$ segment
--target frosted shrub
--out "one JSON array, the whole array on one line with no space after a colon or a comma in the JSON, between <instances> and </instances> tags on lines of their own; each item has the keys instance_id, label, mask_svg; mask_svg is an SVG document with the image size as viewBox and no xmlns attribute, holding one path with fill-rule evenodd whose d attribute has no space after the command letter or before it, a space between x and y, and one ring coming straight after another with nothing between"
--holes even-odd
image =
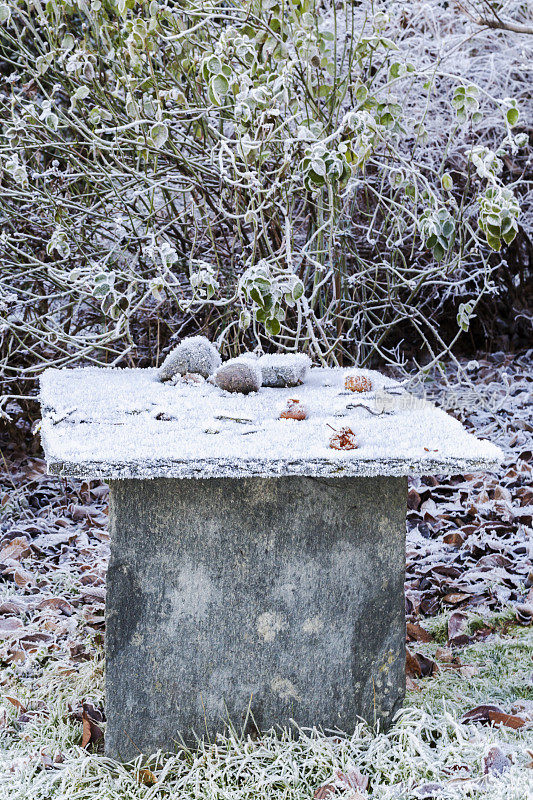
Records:
<instances>
[{"instance_id":1,"label":"frosted shrub","mask_svg":"<svg viewBox=\"0 0 533 800\"><path fill-rule=\"evenodd\" d=\"M329 3L318 0L55 0L47 4L16 0L0 18L0 49L3 63L1 171L2 183L1 352L5 391L17 395L46 364L66 365L81 360L107 364L158 363L171 336L204 330L227 356L260 344L264 350L305 351L318 363L402 362L400 340L408 334L435 363L461 333L444 342L434 310L447 298L478 298L495 287L490 276L501 259L490 254L512 241L519 226L521 182L502 179L502 159L527 143L519 132L520 105L457 74L432 50L423 15L406 11L405 3ZM438 134L430 130L432 115L439 115ZM420 35L429 47L420 50Z\"/></svg>"}]
</instances>

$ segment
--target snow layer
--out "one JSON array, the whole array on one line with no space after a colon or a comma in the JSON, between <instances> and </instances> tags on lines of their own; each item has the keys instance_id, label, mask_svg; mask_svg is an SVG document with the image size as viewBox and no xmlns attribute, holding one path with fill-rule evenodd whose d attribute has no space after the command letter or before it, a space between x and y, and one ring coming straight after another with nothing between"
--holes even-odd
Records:
<instances>
[{"instance_id":1,"label":"snow layer","mask_svg":"<svg viewBox=\"0 0 533 800\"><path fill-rule=\"evenodd\" d=\"M492 469L504 456L497 446L468 434L459 422L431 404L407 394L399 384L372 370L356 370L371 378L374 391L360 395L344 390L344 377L355 370L312 368L303 386L295 388L264 388L250 395L230 394L207 382L198 385L184 382L173 385L158 382L156 369L107 369L93 367L68 370L47 369L42 375L40 396L43 412L41 431L49 472L80 477L129 478L173 477L192 478L300 475L329 477L447 473ZM347 426L353 429L360 447L350 451L331 450L328 445L332 430ZM310 414L305 421L278 419L289 398L299 398Z\"/></svg>"}]
</instances>

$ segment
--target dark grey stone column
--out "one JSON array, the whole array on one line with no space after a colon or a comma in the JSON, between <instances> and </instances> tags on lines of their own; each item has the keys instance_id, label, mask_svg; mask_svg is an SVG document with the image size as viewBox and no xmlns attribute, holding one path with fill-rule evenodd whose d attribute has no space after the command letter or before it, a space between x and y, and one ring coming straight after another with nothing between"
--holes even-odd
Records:
<instances>
[{"instance_id":1,"label":"dark grey stone column","mask_svg":"<svg viewBox=\"0 0 533 800\"><path fill-rule=\"evenodd\" d=\"M212 738L230 720L239 731L244 724L249 732L253 725L248 708L259 730L296 721L299 725L351 731L359 716L386 726L403 701L405 652L404 594L406 478L386 477L325 479L287 477L268 479L172 479L111 481L111 558L108 575L106 652L107 754L124 759L162 747L171 750L181 735L188 745L207 733Z\"/></svg>"}]
</instances>

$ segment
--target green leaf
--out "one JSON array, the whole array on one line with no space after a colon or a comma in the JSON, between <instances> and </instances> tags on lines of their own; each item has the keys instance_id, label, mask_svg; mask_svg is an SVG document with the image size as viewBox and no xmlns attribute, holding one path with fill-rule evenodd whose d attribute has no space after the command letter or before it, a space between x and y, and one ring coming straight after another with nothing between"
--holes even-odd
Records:
<instances>
[{"instance_id":1,"label":"green leaf","mask_svg":"<svg viewBox=\"0 0 533 800\"><path fill-rule=\"evenodd\" d=\"M401 65L399 62L396 62L392 63L389 69L389 78L397 78L400 74Z\"/></svg>"},{"instance_id":2,"label":"green leaf","mask_svg":"<svg viewBox=\"0 0 533 800\"><path fill-rule=\"evenodd\" d=\"M115 301L115 296L114 292L111 292L105 296L101 302L101 308L104 314L109 313L110 309L113 305Z\"/></svg>"},{"instance_id":3,"label":"green leaf","mask_svg":"<svg viewBox=\"0 0 533 800\"><path fill-rule=\"evenodd\" d=\"M445 220L442 226L442 232L444 236L448 239L453 232L455 227L453 222L452 220L448 218L449 219Z\"/></svg>"},{"instance_id":4,"label":"green leaf","mask_svg":"<svg viewBox=\"0 0 533 800\"><path fill-rule=\"evenodd\" d=\"M293 298L292 293L285 293L284 296L284 300L287 306L291 308L295 306L295 302Z\"/></svg>"},{"instance_id":5,"label":"green leaf","mask_svg":"<svg viewBox=\"0 0 533 800\"><path fill-rule=\"evenodd\" d=\"M220 60L217 56L213 55L206 62L206 67L208 71L212 74L216 75L220 72L222 68L222 64Z\"/></svg>"},{"instance_id":6,"label":"green leaf","mask_svg":"<svg viewBox=\"0 0 533 800\"><path fill-rule=\"evenodd\" d=\"M244 310L240 312L239 321L239 327L244 330L250 326L252 321L250 312L248 310Z\"/></svg>"},{"instance_id":7,"label":"green leaf","mask_svg":"<svg viewBox=\"0 0 533 800\"><path fill-rule=\"evenodd\" d=\"M519 117L519 112L517 108L513 107L508 109L506 113L506 117L508 124L512 127L516 125L518 121Z\"/></svg>"},{"instance_id":8,"label":"green leaf","mask_svg":"<svg viewBox=\"0 0 533 800\"><path fill-rule=\"evenodd\" d=\"M168 138L168 127L163 123L157 123L153 125L150 131L150 138L156 148L160 149L164 146Z\"/></svg>"},{"instance_id":9,"label":"green leaf","mask_svg":"<svg viewBox=\"0 0 533 800\"><path fill-rule=\"evenodd\" d=\"M476 97L474 97L467 95L465 98L465 105L469 110L473 111L477 111L479 108L479 103Z\"/></svg>"},{"instance_id":10,"label":"green leaf","mask_svg":"<svg viewBox=\"0 0 533 800\"><path fill-rule=\"evenodd\" d=\"M209 85L209 90L208 92L211 102L216 105L221 105L222 98L227 92L229 88L229 83L227 79L224 75L220 74L212 78Z\"/></svg>"},{"instance_id":11,"label":"green leaf","mask_svg":"<svg viewBox=\"0 0 533 800\"><path fill-rule=\"evenodd\" d=\"M90 93L90 89L86 86L80 86L71 96L71 100L82 100L86 98Z\"/></svg>"},{"instance_id":12,"label":"green leaf","mask_svg":"<svg viewBox=\"0 0 533 800\"><path fill-rule=\"evenodd\" d=\"M115 320L119 319L119 318L121 314L121 310L118 304L114 303L110 306L109 310L109 314L111 318Z\"/></svg>"},{"instance_id":13,"label":"green leaf","mask_svg":"<svg viewBox=\"0 0 533 800\"><path fill-rule=\"evenodd\" d=\"M267 309L267 311L271 309L273 305L273 298L271 294L267 294L264 298L263 302L263 306L266 311Z\"/></svg>"},{"instance_id":14,"label":"green leaf","mask_svg":"<svg viewBox=\"0 0 533 800\"><path fill-rule=\"evenodd\" d=\"M263 298L256 286L254 287L250 290L250 296L252 300L256 303L261 306L263 305Z\"/></svg>"},{"instance_id":15,"label":"green leaf","mask_svg":"<svg viewBox=\"0 0 533 800\"><path fill-rule=\"evenodd\" d=\"M274 336L280 334L281 326L280 321L276 318L271 318L265 321L265 327L267 332Z\"/></svg>"},{"instance_id":16,"label":"green leaf","mask_svg":"<svg viewBox=\"0 0 533 800\"><path fill-rule=\"evenodd\" d=\"M511 229L503 233L503 238L506 244L509 244L515 239L517 232L515 228L511 228Z\"/></svg>"},{"instance_id":17,"label":"green leaf","mask_svg":"<svg viewBox=\"0 0 533 800\"><path fill-rule=\"evenodd\" d=\"M434 257L437 262L440 262L443 258L445 254L445 250L441 245L437 243L434 247L432 252Z\"/></svg>"},{"instance_id":18,"label":"green leaf","mask_svg":"<svg viewBox=\"0 0 533 800\"><path fill-rule=\"evenodd\" d=\"M488 244L493 250L498 251L501 249L501 242L500 238L491 236L488 232L485 238L487 238L487 242Z\"/></svg>"},{"instance_id":19,"label":"green leaf","mask_svg":"<svg viewBox=\"0 0 533 800\"><path fill-rule=\"evenodd\" d=\"M108 295L112 288L107 284L102 283L95 286L93 290L93 295L96 297L104 297Z\"/></svg>"},{"instance_id":20,"label":"green leaf","mask_svg":"<svg viewBox=\"0 0 533 800\"><path fill-rule=\"evenodd\" d=\"M298 280L294 286L292 292L292 296L295 301L299 299L303 295L304 291L304 286L302 281Z\"/></svg>"},{"instance_id":21,"label":"green leaf","mask_svg":"<svg viewBox=\"0 0 533 800\"><path fill-rule=\"evenodd\" d=\"M357 88L356 93L356 98L359 103L363 103L367 98L368 94L368 90L366 86L362 85L361 85Z\"/></svg>"},{"instance_id":22,"label":"green leaf","mask_svg":"<svg viewBox=\"0 0 533 800\"><path fill-rule=\"evenodd\" d=\"M441 178L441 182L442 186L446 191L450 191L453 187L453 180L450 174L448 173L444 173Z\"/></svg>"}]
</instances>

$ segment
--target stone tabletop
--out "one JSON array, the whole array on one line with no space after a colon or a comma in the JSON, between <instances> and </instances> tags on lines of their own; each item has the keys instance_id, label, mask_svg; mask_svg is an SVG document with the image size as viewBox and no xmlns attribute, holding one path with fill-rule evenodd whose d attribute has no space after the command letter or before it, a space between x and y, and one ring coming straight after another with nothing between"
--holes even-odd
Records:
<instances>
[{"instance_id":1,"label":"stone tabletop","mask_svg":"<svg viewBox=\"0 0 533 800\"><path fill-rule=\"evenodd\" d=\"M407 393L400 384L372 370L356 370L372 380L372 391L361 393L345 391L344 380L354 369L311 368L304 384L295 388L261 388L258 392L246 395L226 392L208 382L160 383L155 369L108 369L94 367L74 369L48 369L42 375L40 396L43 414L41 434L50 473L88 478L152 478L273 477L291 475L331 477L449 473L493 469L504 457L499 448L468 433L459 422L440 409ZM328 445L332 433L348 426L354 432L358 447L352 450L333 450ZM307 420L278 419L290 398L297 398L308 410Z\"/></svg>"}]
</instances>

